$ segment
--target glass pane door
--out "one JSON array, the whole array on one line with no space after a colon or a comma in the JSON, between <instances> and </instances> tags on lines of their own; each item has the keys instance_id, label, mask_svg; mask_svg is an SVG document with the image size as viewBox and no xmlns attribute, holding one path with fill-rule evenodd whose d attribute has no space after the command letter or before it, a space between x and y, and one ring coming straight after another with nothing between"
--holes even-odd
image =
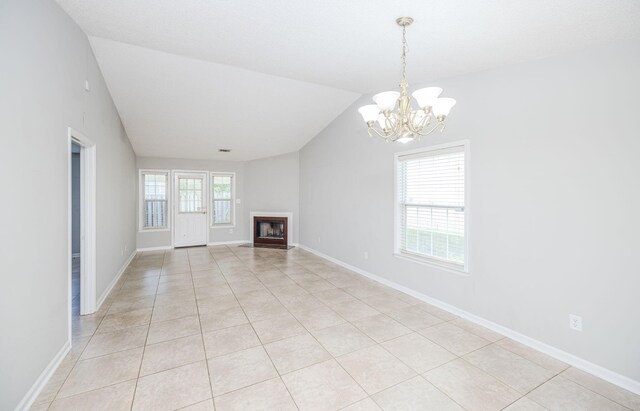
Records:
<instances>
[{"instance_id":1,"label":"glass pane door","mask_svg":"<svg viewBox=\"0 0 640 411\"><path fill-rule=\"evenodd\" d=\"M179 213L201 213L206 210L204 202L204 182L202 178L194 177L178 177L178 195L179 199L178 210Z\"/></svg>"}]
</instances>

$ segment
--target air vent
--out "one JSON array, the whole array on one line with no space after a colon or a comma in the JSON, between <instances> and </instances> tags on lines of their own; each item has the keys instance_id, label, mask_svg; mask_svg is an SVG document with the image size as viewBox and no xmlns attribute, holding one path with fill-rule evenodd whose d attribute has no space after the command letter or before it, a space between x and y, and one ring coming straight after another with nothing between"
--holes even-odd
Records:
<instances>
[{"instance_id":1,"label":"air vent","mask_svg":"<svg viewBox=\"0 0 640 411\"><path fill-rule=\"evenodd\" d=\"M219 149L219 152L227 153L231 152L231 149Z\"/></svg>"}]
</instances>

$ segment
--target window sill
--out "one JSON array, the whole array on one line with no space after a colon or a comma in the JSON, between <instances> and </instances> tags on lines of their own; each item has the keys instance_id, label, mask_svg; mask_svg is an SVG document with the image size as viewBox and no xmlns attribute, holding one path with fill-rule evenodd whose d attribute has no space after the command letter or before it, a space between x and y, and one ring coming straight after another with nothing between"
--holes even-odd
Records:
<instances>
[{"instance_id":1,"label":"window sill","mask_svg":"<svg viewBox=\"0 0 640 411\"><path fill-rule=\"evenodd\" d=\"M140 229L139 228L138 233L147 233L164 232L168 232L171 230L168 228L162 228L160 229Z\"/></svg>"},{"instance_id":2,"label":"window sill","mask_svg":"<svg viewBox=\"0 0 640 411\"><path fill-rule=\"evenodd\" d=\"M226 225L211 225L210 228L215 229L225 229L234 228L237 226L234 224L230 224Z\"/></svg>"},{"instance_id":3,"label":"window sill","mask_svg":"<svg viewBox=\"0 0 640 411\"><path fill-rule=\"evenodd\" d=\"M420 264L445 271L460 275L466 276L470 276L469 270L460 265L450 264L437 260L424 257L414 256L409 254L398 252L394 252L393 255L398 258Z\"/></svg>"}]
</instances>

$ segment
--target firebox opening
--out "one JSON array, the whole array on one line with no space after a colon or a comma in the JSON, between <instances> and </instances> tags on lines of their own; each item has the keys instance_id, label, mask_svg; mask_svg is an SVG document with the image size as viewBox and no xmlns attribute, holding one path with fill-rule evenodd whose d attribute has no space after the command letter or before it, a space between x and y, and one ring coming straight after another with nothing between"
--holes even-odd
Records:
<instances>
[{"instance_id":1,"label":"firebox opening","mask_svg":"<svg viewBox=\"0 0 640 411\"><path fill-rule=\"evenodd\" d=\"M254 246L258 246L262 245L269 246L282 246L286 248L288 245L288 223L286 217L260 216L254 216L254 225L253 242Z\"/></svg>"},{"instance_id":2,"label":"firebox opening","mask_svg":"<svg viewBox=\"0 0 640 411\"><path fill-rule=\"evenodd\" d=\"M262 239L284 239L284 222L276 221L260 221L257 225L258 237Z\"/></svg>"}]
</instances>

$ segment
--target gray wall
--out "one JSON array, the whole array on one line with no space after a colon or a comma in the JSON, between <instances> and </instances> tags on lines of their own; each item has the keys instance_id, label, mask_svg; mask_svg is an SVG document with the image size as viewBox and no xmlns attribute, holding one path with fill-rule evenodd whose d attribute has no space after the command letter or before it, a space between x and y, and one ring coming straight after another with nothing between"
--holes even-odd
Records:
<instances>
[{"instance_id":1,"label":"gray wall","mask_svg":"<svg viewBox=\"0 0 640 411\"><path fill-rule=\"evenodd\" d=\"M299 197L298 193L299 175L298 152L278 156L245 162L137 157L137 170L147 169L164 170L188 170L214 172L236 172L236 199L240 199L240 204L236 204L236 226L232 228L225 227L215 228L210 228L210 242L249 241L249 211L289 211L294 213L293 238L290 242L297 242L298 236L298 207ZM171 231L137 231L137 248L167 247L171 246ZM171 202L173 208L173 192Z\"/></svg>"},{"instance_id":2,"label":"gray wall","mask_svg":"<svg viewBox=\"0 0 640 411\"><path fill-rule=\"evenodd\" d=\"M249 225L249 212L254 211L293 212L293 238L288 239L289 243L297 243L299 238L299 153L295 152L274 157L250 161L246 163L246 171L247 181L245 192L247 206L244 218Z\"/></svg>"},{"instance_id":3,"label":"gray wall","mask_svg":"<svg viewBox=\"0 0 640 411\"><path fill-rule=\"evenodd\" d=\"M245 173L245 162L203 160L137 157L137 170L146 169L169 170L187 170L215 172L234 172L236 176L236 199L240 199L240 204L236 204L236 226L232 228L210 228L209 242L243 241L248 239L248 232L247 221L243 218L245 206L244 197ZM167 247L171 246L171 231L138 231L137 238L137 248ZM173 208L173 193L172 191L170 204ZM138 219L140 218L138 204ZM139 227L139 221L135 227Z\"/></svg>"},{"instance_id":4,"label":"gray wall","mask_svg":"<svg viewBox=\"0 0 640 411\"><path fill-rule=\"evenodd\" d=\"M135 157L85 35L55 2L47 0L2 0L0 8L0 182L5 194L1 207L3 216L0 243L1 276L3 284L0 290L0 410L14 409L46 367L67 341L69 321L69 217L69 149L66 127L70 126L97 142L97 296L101 296L135 246ZM91 93L84 92L84 81L88 78L91 84ZM125 245L130 252L123 253Z\"/></svg>"},{"instance_id":5,"label":"gray wall","mask_svg":"<svg viewBox=\"0 0 640 411\"><path fill-rule=\"evenodd\" d=\"M343 261L551 345L636 380L640 380L640 328L638 323L640 278L636 257L640 248L640 189L640 136L637 118L640 90L640 41L618 44L436 82L457 100L445 133L424 139L422 143L400 145L369 138L356 107L370 103L370 96L364 96L300 151L301 243ZM393 257L393 154L397 151L470 138L470 276L458 275ZM568 314L582 315L584 332L569 330Z\"/></svg>"}]
</instances>

